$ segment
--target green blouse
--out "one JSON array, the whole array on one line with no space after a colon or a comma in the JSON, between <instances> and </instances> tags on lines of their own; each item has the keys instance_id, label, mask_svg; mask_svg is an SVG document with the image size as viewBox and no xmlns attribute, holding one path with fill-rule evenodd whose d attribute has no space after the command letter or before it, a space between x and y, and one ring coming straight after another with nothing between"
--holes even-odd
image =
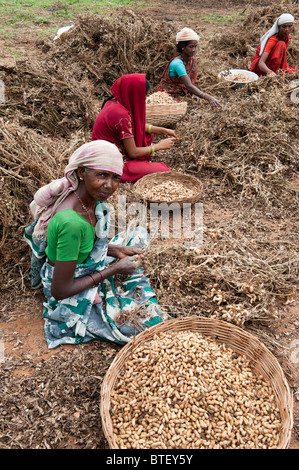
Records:
<instances>
[{"instance_id":1,"label":"green blouse","mask_svg":"<svg viewBox=\"0 0 299 470\"><path fill-rule=\"evenodd\" d=\"M47 229L47 241L46 254L48 258L54 265L56 261L70 261L77 260L77 264L80 264L84 262L93 248L94 242L94 236L93 229L89 222L82 216L72 209L66 209L56 213L50 220Z\"/></svg>"}]
</instances>

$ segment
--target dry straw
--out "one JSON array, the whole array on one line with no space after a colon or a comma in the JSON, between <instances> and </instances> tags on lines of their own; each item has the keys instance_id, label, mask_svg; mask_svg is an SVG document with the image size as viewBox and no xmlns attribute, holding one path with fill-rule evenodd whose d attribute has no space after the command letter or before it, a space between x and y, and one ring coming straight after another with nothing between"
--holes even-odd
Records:
<instances>
[{"instance_id":1,"label":"dry straw","mask_svg":"<svg viewBox=\"0 0 299 470\"><path fill-rule=\"evenodd\" d=\"M0 186L1 190L0 213L1 217L0 230L0 247L2 259L1 270L1 288L10 288L14 283L18 284L29 267L28 259L29 253L27 244L23 240L24 227L32 222L31 216L29 212L29 204L32 200L35 192L43 185L63 176L65 167L72 152L84 142L84 136L80 133L74 134L72 140L67 140L45 136L35 130L21 126L16 122L11 122L0 118Z\"/></svg>"},{"instance_id":2,"label":"dry straw","mask_svg":"<svg viewBox=\"0 0 299 470\"><path fill-rule=\"evenodd\" d=\"M116 79L124 74L135 73L145 73L153 88L157 83L168 59L173 54L175 47L172 39L175 35L176 27L174 23L167 21L155 21L124 6L113 10L113 14L104 16L84 15L79 17L70 31L54 42L50 40L40 41L39 45L42 50L47 52L48 58L55 63L64 63L69 70L79 82L82 76L87 77L93 85L95 94L102 98L103 94L110 94L110 88Z\"/></svg>"}]
</instances>

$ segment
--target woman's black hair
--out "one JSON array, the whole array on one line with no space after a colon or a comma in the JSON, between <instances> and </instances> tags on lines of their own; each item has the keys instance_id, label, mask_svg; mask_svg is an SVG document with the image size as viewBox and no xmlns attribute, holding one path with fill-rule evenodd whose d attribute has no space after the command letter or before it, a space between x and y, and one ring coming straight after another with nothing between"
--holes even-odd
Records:
<instances>
[{"instance_id":1,"label":"woman's black hair","mask_svg":"<svg viewBox=\"0 0 299 470\"><path fill-rule=\"evenodd\" d=\"M103 104L102 104L101 108L102 110L107 101L109 101L113 99L115 97L112 95L110 96L104 100ZM146 81L146 95L150 89L150 84L147 78Z\"/></svg>"},{"instance_id":2,"label":"woman's black hair","mask_svg":"<svg viewBox=\"0 0 299 470\"><path fill-rule=\"evenodd\" d=\"M101 107L102 110L103 108L106 103L107 102L113 99L114 97L115 96L111 95L109 97L105 99Z\"/></svg>"},{"instance_id":3,"label":"woman's black hair","mask_svg":"<svg viewBox=\"0 0 299 470\"><path fill-rule=\"evenodd\" d=\"M146 79L146 95L150 89L150 81L149 83L148 79Z\"/></svg>"},{"instance_id":4,"label":"woman's black hair","mask_svg":"<svg viewBox=\"0 0 299 470\"><path fill-rule=\"evenodd\" d=\"M183 48L187 46L191 41L189 40L187 41L182 41L178 42L178 44L176 46L177 52L181 53L182 51L183 53Z\"/></svg>"}]
</instances>

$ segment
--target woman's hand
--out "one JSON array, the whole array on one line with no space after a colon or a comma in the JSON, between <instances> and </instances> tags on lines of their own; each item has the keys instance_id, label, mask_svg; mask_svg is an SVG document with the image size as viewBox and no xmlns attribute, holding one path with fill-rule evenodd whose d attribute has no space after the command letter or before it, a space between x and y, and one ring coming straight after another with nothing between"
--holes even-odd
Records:
<instances>
[{"instance_id":1,"label":"woman's hand","mask_svg":"<svg viewBox=\"0 0 299 470\"><path fill-rule=\"evenodd\" d=\"M176 135L175 130L162 127L160 127L152 125L151 128L151 132L152 134L161 135L167 135L167 136L175 138L177 140L179 140L179 137ZM148 133L148 129L149 125L147 123L146 125L146 130Z\"/></svg>"},{"instance_id":2,"label":"woman's hand","mask_svg":"<svg viewBox=\"0 0 299 470\"><path fill-rule=\"evenodd\" d=\"M139 255L144 257L147 251L146 249L142 249L134 247L135 246L117 246L109 243L108 248L108 255L117 258L121 259L127 256L132 256L136 254L140 254Z\"/></svg>"},{"instance_id":3,"label":"woman's hand","mask_svg":"<svg viewBox=\"0 0 299 470\"><path fill-rule=\"evenodd\" d=\"M56 261L52 280L51 291L52 296L57 300L65 299L85 290L94 287L94 282L100 283L105 279L118 273L121 274L132 274L139 266L145 266L145 257L148 250L125 246L121 247L111 245L109 246L118 250L111 250L113 254L109 255L117 257L116 252L121 259L111 265L100 271L93 271L92 276L88 275L80 278L74 279L74 274L77 263L77 261ZM95 298L95 304L101 301L99 298Z\"/></svg>"},{"instance_id":4,"label":"woman's hand","mask_svg":"<svg viewBox=\"0 0 299 470\"><path fill-rule=\"evenodd\" d=\"M173 144L176 139L175 137L171 137L164 139L159 142L160 143L154 144L155 148L155 151L162 150L170 149L173 145Z\"/></svg>"},{"instance_id":5,"label":"woman's hand","mask_svg":"<svg viewBox=\"0 0 299 470\"><path fill-rule=\"evenodd\" d=\"M192 83L189 76L187 75L182 75L184 76L180 77L181 82L185 85L191 96L195 95L197 97L201 99L204 99L208 101L212 107L216 107L221 106L220 102L215 98L208 94L203 92L194 85Z\"/></svg>"},{"instance_id":6,"label":"woman's hand","mask_svg":"<svg viewBox=\"0 0 299 470\"><path fill-rule=\"evenodd\" d=\"M131 274L139 267L144 265L144 261L143 257L138 254L136 254L132 256L127 256L121 259L114 265L115 271L115 273L120 274L127 274L125 275Z\"/></svg>"},{"instance_id":7,"label":"woman's hand","mask_svg":"<svg viewBox=\"0 0 299 470\"><path fill-rule=\"evenodd\" d=\"M179 137L178 137L173 129L170 129L164 128L164 135L167 135L174 138L175 140L179 140Z\"/></svg>"},{"instance_id":8,"label":"woman's hand","mask_svg":"<svg viewBox=\"0 0 299 470\"><path fill-rule=\"evenodd\" d=\"M221 106L220 102L215 98L209 95L208 94L207 100L212 107L217 107Z\"/></svg>"}]
</instances>

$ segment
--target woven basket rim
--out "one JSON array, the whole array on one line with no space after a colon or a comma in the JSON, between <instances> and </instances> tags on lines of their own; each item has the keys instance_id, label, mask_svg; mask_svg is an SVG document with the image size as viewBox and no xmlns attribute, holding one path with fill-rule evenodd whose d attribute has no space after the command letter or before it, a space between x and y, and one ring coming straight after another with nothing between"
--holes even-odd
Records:
<instances>
[{"instance_id":1,"label":"woven basket rim","mask_svg":"<svg viewBox=\"0 0 299 470\"><path fill-rule=\"evenodd\" d=\"M151 327L140 333L120 350L115 357L104 377L101 388L101 394L100 411L103 430L110 448L114 449L118 448L113 431L113 427L110 412L110 394L117 379L122 370L123 364L132 353L142 342L149 341L154 335L162 332L179 331L197 331L203 335L225 344L240 354L244 354L247 358L251 360L253 366L271 385L276 398L280 413L282 422L282 429L280 439L277 448L284 449L288 447L290 441L293 424L293 399L288 382L280 365L275 357L261 341L253 335L237 326L222 320L211 319L200 316L189 316L168 320ZM227 338L221 338L222 331L227 332ZM283 389L283 400L278 396ZM232 338L237 342L233 346L231 343ZM265 363L260 363L262 358ZM270 375L273 375L273 383ZM255 356L255 362L252 360Z\"/></svg>"},{"instance_id":2,"label":"woven basket rim","mask_svg":"<svg viewBox=\"0 0 299 470\"><path fill-rule=\"evenodd\" d=\"M146 107L149 108L155 108L157 107L158 109L164 107L176 107L180 108L187 109L187 102L185 101L180 101L182 102L166 103L146 103Z\"/></svg>"},{"instance_id":3,"label":"woven basket rim","mask_svg":"<svg viewBox=\"0 0 299 470\"><path fill-rule=\"evenodd\" d=\"M134 184L134 188L133 190L138 197L149 202L158 203L187 203L196 202L199 198L201 194L202 188L202 184L200 180L196 177L192 175L189 175L171 170L171 171L160 172L146 175L140 179ZM191 183L191 185L195 190L194 195L187 198L178 199L169 201L165 199L153 199L147 198L142 195L142 190L144 187L155 186L156 184L168 180L180 180L185 182L183 183Z\"/></svg>"},{"instance_id":4,"label":"woven basket rim","mask_svg":"<svg viewBox=\"0 0 299 470\"><path fill-rule=\"evenodd\" d=\"M178 114L174 114L164 113L166 114L161 113L159 114L147 114L146 117L147 122L149 122L153 125L161 127L171 127L176 126L179 121L184 117L184 114L176 113Z\"/></svg>"}]
</instances>

